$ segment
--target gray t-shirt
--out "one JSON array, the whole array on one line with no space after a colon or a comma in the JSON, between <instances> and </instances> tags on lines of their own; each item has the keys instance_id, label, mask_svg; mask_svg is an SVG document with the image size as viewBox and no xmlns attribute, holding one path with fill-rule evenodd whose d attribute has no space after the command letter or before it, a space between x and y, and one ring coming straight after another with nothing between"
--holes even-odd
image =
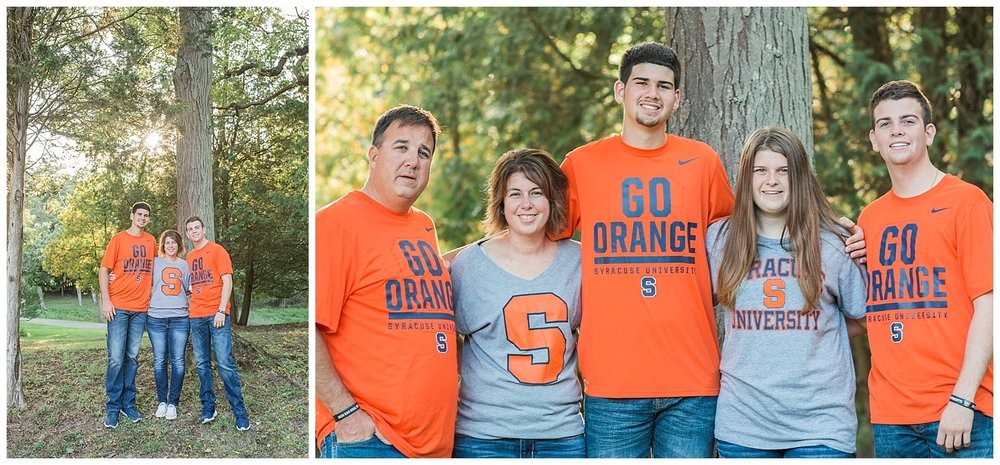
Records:
<instances>
[{"instance_id":1,"label":"gray t-shirt","mask_svg":"<svg viewBox=\"0 0 1000 465\"><path fill-rule=\"evenodd\" d=\"M835 234L822 231L821 257L824 280L817 313L800 314L804 302L794 270L794 255L782 247L779 240L758 236L757 259L735 296L735 309L724 309L726 334L721 353L721 384L715 420L715 437L720 440L757 449L783 449L821 445L852 454L856 449L855 374L844 316L855 319L864 317L866 308L864 271L854 263L844 251L843 243ZM715 288L726 234L725 221L719 221L709 227L705 238ZM786 239L785 246L790 249L790 241Z\"/></svg>"},{"instance_id":2,"label":"gray t-shirt","mask_svg":"<svg viewBox=\"0 0 1000 465\"><path fill-rule=\"evenodd\" d=\"M543 273L531 280L525 280L506 272L489 259L478 244L460 253L451 266L457 332L466 336L462 356L459 402L456 433L483 439L517 438L522 439L554 439L578 435L584 432L581 412L581 388L577 375L577 332L581 320L580 305L581 261L580 244L570 240L558 241L555 259Z\"/></svg>"},{"instance_id":3,"label":"gray t-shirt","mask_svg":"<svg viewBox=\"0 0 1000 465\"><path fill-rule=\"evenodd\" d=\"M190 286L190 269L188 263L183 258L175 262L168 262L165 258L157 256L154 260L153 275L153 286L148 313L149 317L157 318L188 317L188 298L187 291Z\"/></svg>"}]
</instances>

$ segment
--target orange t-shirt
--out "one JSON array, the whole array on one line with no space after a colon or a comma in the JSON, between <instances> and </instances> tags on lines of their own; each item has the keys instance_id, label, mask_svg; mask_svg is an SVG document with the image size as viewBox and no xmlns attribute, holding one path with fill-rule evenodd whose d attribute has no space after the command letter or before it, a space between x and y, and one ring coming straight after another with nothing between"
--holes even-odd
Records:
<instances>
[{"instance_id":1,"label":"orange t-shirt","mask_svg":"<svg viewBox=\"0 0 1000 465\"><path fill-rule=\"evenodd\" d=\"M153 258L157 255L156 241L150 233L143 232L138 236L133 236L125 230L114 235L108 244L100 266L111 270L116 279L109 284L108 294L114 308L123 310L139 312L147 312L152 289Z\"/></svg>"},{"instance_id":2,"label":"orange t-shirt","mask_svg":"<svg viewBox=\"0 0 1000 465\"><path fill-rule=\"evenodd\" d=\"M334 366L347 389L362 409L371 416L379 432L407 457L451 457L457 408L458 388L452 287L449 271L440 257L434 224L427 214L415 209L404 215L395 214L360 191L354 191L316 213L316 335L323 338ZM317 400L316 431L318 444L336 428L331 413Z\"/></svg>"},{"instance_id":3,"label":"orange t-shirt","mask_svg":"<svg viewBox=\"0 0 1000 465\"><path fill-rule=\"evenodd\" d=\"M672 397L718 395L720 380L718 346L709 269L704 241L707 225L730 214L735 201L720 158L707 144L669 134L664 145L647 151L629 146L617 135L581 147L568 154L561 167L569 179L570 223L564 237L579 229L582 235L582 321L578 346L580 367L587 395L612 398Z\"/></svg>"},{"instance_id":4,"label":"orange t-shirt","mask_svg":"<svg viewBox=\"0 0 1000 465\"><path fill-rule=\"evenodd\" d=\"M190 278L192 290L189 303L189 317L196 318L211 316L218 312L222 296L223 285L222 276L233 273L232 265L229 254L221 245L209 241L202 248L190 251L186 258L190 268ZM232 302L227 302L225 311L228 315Z\"/></svg>"},{"instance_id":5,"label":"orange t-shirt","mask_svg":"<svg viewBox=\"0 0 1000 465\"><path fill-rule=\"evenodd\" d=\"M871 423L907 425L939 421L952 393L963 362L969 328L974 312L972 300L993 290L992 203L980 189L948 174L938 185L917 197L901 198L890 191L864 209L858 220L870 245L867 249L868 284L867 330L872 356L872 367L869 377ZM978 411L993 417L993 374L991 361L974 398Z\"/></svg>"}]
</instances>

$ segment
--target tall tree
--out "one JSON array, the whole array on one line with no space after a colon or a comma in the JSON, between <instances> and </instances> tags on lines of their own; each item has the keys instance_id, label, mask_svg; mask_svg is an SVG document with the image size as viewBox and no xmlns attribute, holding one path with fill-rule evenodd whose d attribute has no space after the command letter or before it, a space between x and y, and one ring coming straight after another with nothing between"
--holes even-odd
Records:
<instances>
[{"instance_id":1,"label":"tall tree","mask_svg":"<svg viewBox=\"0 0 1000 465\"><path fill-rule=\"evenodd\" d=\"M811 91L806 10L802 8L666 8L666 35L668 44L677 51L682 65L681 82L682 104L669 123L669 131L705 142L720 154L731 180L735 177L741 147L747 136L760 127L774 125L786 127L796 134L811 153L812 143Z\"/></svg>"},{"instance_id":2,"label":"tall tree","mask_svg":"<svg viewBox=\"0 0 1000 465\"><path fill-rule=\"evenodd\" d=\"M215 241L215 216L213 198L212 115L211 93L213 52L213 33L210 8L179 8L181 43L178 51L173 80L176 96L182 107L178 116L180 134L176 149L178 217L177 222L179 231L184 231L184 220L193 215L198 215L203 220L206 238Z\"/></svg>"},{"instance_id":3,"label":"tall tree","mask_svg":"<svg viewBox=\"0 0 1000 465\"><path fill-rule=\"evenodd\" d=\"M34 8L8 8L7 16L8 68L7 99L7 153L8 157L7 256L7 406L20 407L24 406L24 396L21 379L21 354L19 340L19 329L23 232L24 181L28 142L27 132L28 128L29 94L31 85L32 39L35 17L38 11Z\"/></svg>"}]
</instances>

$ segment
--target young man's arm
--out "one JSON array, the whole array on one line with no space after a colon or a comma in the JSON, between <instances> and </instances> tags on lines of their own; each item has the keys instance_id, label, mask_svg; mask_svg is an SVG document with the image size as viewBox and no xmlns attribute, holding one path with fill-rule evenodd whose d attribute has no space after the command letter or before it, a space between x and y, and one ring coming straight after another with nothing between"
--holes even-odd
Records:
<instances>
[{"instance_id":1,"label":"young man's arm","mask_svg":"<svg viewBox=\"0 0 1000 465\"><path fill-rule=\"evenodd\" d=\"M107 321L113 321L115 316L115 310L110 300L109 291L109 269L103 266L99 268L99 286L102 300L101 309L102 317Z\"/></svg>"},{"instance_id":2,"label":"young man's arm","mask_svg":"<svg viewBox=\"0 0 1000 465\"><path fill-rule=\"evenodd\" d=\"M974 314L970 324L962 367L953 391L953 395L972 401L992 358L993 350L993 292L991 291L973 300ZM952 402L948 402L939 423L937 443L946 449L949 453L956 449L970 445L974 411Z\"/></svg>"},{"instance_id":3,"label":"young man's arm","mask_svg":"<svg viewBox=\"0 0 1000 465\"><path fill-rule=\"evenodd\" d=\"M852 259L856 259L859 263L866 264L866 249L865 238L863 230L850 219L842 216L839 220L839 224L849 231L852 235L845 239L845 251L849 254Z\"/></svg>"},{"instance_id":4,"label":"young man's arm","mask_svg":"<svg viewBox=\"0 0 1000 465\"><path fill-rule=\"evenodd\" d=\"M222 277L223 286L222 293L218 310L214 317L213 324L215 328L221 328L225 323L225 312L231 297L233 286L231 274L224 274Z\"/></svg>"},{"instance_id":5,"label":"young man's arm","mask_svg":"<svg viewBox=\"0 0 1000 465\"><path fill-rule=\"evenodd\" d=\"M334 415L355 404L355 400L342 381L332 362L322 335L317 330L315 349L315 360L316 392L320 402ZM370 438L376 434L376 429L373 421L367 413L360 409L347 417L336 423L336 433L338 442L352 442L364 440Z\"/></svg>"}]
</instances>

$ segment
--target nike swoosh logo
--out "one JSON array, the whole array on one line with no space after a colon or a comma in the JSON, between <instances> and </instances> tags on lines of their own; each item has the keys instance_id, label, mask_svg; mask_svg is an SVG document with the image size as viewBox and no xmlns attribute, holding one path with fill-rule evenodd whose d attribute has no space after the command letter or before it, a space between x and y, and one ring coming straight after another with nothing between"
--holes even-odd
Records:
<instances>
[{"instance_id":1,"label":"nike swoosh logo","mask_svg":"<svg viewBox=\"0 0 1000 465\"><path fill-rule=\"evenodd\" d=\"M931 213L934 214L948 209L951 207L945 207L941 208L932 208Z\"/></svg>"},{"instance_id":2,"label":"nike swoosh logo","mask_svg":"<svg viewBox=\"0 0 1000 465\"><path fill-rule=\"evenodd\" d=\"M697 159L699 157L695 157L687 160L680 160L679 159L678 164L682 166L687 164Z\"/></svg>"},{"instance_id":3,"label":"nike swoosh logo","mask_svg":"<svg viewBox=\"0 0 1000 465\"><path fill-rule=\"evenodd\" d=\"M431 232L433 231L433 227L425 227L425 229L427 232Z\"/></svg>"}]
</instances>

